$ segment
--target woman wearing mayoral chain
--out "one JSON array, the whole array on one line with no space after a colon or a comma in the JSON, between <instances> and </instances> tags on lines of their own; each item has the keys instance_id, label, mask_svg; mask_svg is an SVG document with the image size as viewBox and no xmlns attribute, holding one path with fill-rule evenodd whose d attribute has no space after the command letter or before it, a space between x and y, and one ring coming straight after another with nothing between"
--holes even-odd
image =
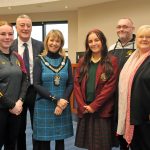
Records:
<instances>
[{"instance_id":1,"label":"woman wearing mayoral chain","mask_svg":"<svg viewBox=\"0 0 150 150\"><path fill-rule=\"evenodd\" d=\"M62 33L58 30L51 30L48 34L45 39L44 44L45 49L43 53L36 58L34 65L34 72L35 78L34 85L37 91L37 96L35 104L34 118L33 133L33 137L35 140L35 150L50 150L50 141L55 139L55 150L64 150L64 139L73 136L73 131L72 120L69 102L69 98L71 94L73 88L73 84L72 71L70 59L66 56L62 49L64 43L64 39Z\"/></svg>"}]
</instances>

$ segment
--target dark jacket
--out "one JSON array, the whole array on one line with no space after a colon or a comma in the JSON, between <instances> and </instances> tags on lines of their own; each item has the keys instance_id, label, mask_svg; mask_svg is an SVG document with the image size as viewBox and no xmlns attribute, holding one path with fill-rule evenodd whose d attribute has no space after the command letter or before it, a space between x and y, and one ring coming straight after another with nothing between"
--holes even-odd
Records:
<instances>
[{"instance_id":1,"label":"dark jacket","mask_svg":"<svg viewBox=\"0 0 150 150\"><path fill-rule=\"evenodd\" d=\"M109 52L109 53L117 57L118 58L119 68L121 70L126 62L127 60L135 50L136 49L135 40L135 36L133 33L133 38L127 43L123 46L118 38L118 41L116 43L111 46L110 45Z\"/></svg>"},{"instance_id":2,"label":"dark jacket","mask_svg":"<svg viewBox=\"0 0 150 150\"><path fill-rule=\"evenodd\" d=\"M36 57L37 56L44 50L44 47L42 42L34 39L32 38L31 38L33 53L33 63L34 61L34 60ZM15 51L18 52L18 39L15 39L13 43L10 48L11 51Z\"/></svg>"},{"instance_id":3,"label":"dark jacket","mask_svg":"<svg viewBox=\"0 0 150 150\"><path fill-rule=\"evenodd\" d=\"M33 51L33 58L34 60L36 56L41 53L44 49L43 43L39 41L32 38L31 39ZM19 40L15 39L10 49L13 50L17 51L18 53L18 41Z\"/></svg>"},{"instance_id":4,"label":"dark jacket","mask_svg":"<svg viewBox=\"0 0 150 150\"><path fill-rule=\"evenodd\" d=\"M0 51L0 108L6 108L10 109L14 107L17 100L20 98L24 101L28 85L27 77L26 73L25 67L21 58L21 56L12 52L9 54L5 54Z\"/></svg>"},{"instance_id":5,"label":"dark jacket","mask_svg":"<svg viewBox=\"0 0 150 150\"><path fill-rule=\"evenodd\" d=\"M134 78L131 91L131 114L130 112L131 118L131 124L138 125L148 122L150 122L149 118L150 112L150 55L143 63L139 68L136 73L134 77Z\"/></svg>"}]
</instances>

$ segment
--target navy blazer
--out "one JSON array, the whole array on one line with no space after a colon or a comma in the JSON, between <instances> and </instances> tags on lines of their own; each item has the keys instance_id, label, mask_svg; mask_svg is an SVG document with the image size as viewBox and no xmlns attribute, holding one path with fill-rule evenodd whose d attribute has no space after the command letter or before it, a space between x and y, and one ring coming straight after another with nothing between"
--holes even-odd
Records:
<instances>
[{"instance_id":1,"label":"navy blazer","mask_svg":"<svg viewBox=\"0 0 150 150\"><path fill-rule=\"evenodd\" d=\"M43 51L44 47L42 42L34 39L32 38L31 38L33 53L33 59L34 61L35 57ZM18 39L15 39L10 48L10 50L14 50L18 52Z\"/></svg>"},{"instance_id":2,"label":"navy blazer","mask_svg":"<svg viewBox=\"0 0 150 150\"><path fill-rule=\"evenodd\" d=\"M33 62L34 60L38 54L39 54L44 50L44 46L42 42L34 39L32 38L31 38L33 53ZM15 39L10 48L11 51L15 51L18 52L18 39Z\"/></svg>"}]
</instances>

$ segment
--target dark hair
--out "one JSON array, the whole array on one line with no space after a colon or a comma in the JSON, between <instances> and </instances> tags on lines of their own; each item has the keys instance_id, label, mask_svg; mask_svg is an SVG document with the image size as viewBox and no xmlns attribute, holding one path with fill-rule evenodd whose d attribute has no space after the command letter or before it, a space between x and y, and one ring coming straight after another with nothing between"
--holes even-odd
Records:
<instances>
[{"instance_id":1,"label":"dark hair","mask_svg":"<svg viewBox=\"0 0 150 150\"><path fill-rule=\"evenodd\" d=\"M109 79L113 73L113 70L112 65L110 61L110 59L108 55L107 41L105 36L102 31L98 30L99 29L96 29L89 31L86 37L85 44L86 51L85 52L82 65L81 66L80 73L79 82L81 82L84 76L87 76L88 78L88 70L91 60L92 52L89 46L88 39L90 34L95 33L101 42L102 43L102 47L100 52L101 54L101 61L98 63L101 63L104 67L105 75L107 79Z\"/></svg>"}]
</instances>

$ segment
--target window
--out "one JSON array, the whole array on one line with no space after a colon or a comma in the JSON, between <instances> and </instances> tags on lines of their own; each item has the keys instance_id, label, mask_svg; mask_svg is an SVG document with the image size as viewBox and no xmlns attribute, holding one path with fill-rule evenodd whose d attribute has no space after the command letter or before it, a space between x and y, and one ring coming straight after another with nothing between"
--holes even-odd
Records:
<instances>
[{"instance_id":1,"label":"window","mask_svg":"<svg viewBox=\"0 0 150 150\"><path fill-rule=\"evenodd\" d=\"M46 35L47 35L49 31L53 29L57 29L61 31L63 33L64 39L65 40L64 47L63 48L67 50L68 50L68 24L64 23L62 24L58 23L60 24L46 24Z\"/></svg>"},{"instance_id":2,"label":"window","mask_svg":"<svg viewBox=\"0 0 150 150\"><path fill-rule=\"evenodd\" d=\"M50 30L55 29L56 29L60 30L63 34L65 42L63 49L64 48L67 52L68 48L68 22L66 21L55 21L51 22L33 22L32 26L32 30L31 37L40 41L44 41L44 38ZM14 35L14 39L18 38L17 37L17 31L16 33L15 23L13 23Z\"/></svg>"}]
</instances>

